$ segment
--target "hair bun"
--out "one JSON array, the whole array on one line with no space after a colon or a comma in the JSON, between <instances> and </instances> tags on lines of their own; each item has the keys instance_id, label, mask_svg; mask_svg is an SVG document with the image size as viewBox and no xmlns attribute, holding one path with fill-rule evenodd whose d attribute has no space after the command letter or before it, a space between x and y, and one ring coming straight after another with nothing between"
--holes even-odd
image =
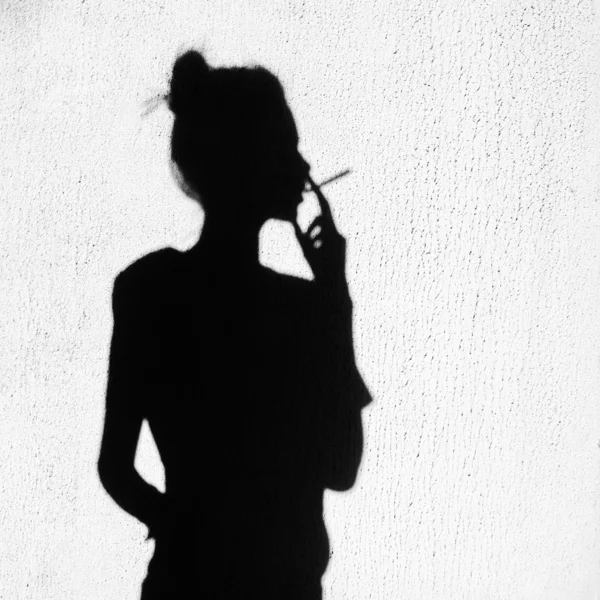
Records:
<instances>
[{"instance_id":1,"label":"hair bun","mask_svg":"<svg viewBox=\"0 0 600 600\"><path fill-rule=\"evenodd\" d=\"M194 112L198 110L198 103L204 93L206 84L206 80L210 70L209 66L201 54L195 50L191 50L178 57L174 64L172 73L169 96L169 108L177 117L186 113Z\"/></svg>"}]
</instances>

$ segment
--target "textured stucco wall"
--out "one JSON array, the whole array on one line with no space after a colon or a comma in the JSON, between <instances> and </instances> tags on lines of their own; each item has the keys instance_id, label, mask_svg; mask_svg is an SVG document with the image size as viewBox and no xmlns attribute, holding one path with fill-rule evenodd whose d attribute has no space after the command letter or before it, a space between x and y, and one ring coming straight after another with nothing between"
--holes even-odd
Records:
<instances>
[{"instance_id":1,"label":"textured stucco wall","mask_svg":"<svg viewBox=\"0 0 600 600\"><path fill-rule=\"evenodd\" d=\"M141 121L140 102L163 89L177 49L196 43L214 63L260 63L280 74L297 118L304 150L318 178L350 166L355 172L328 193L340 228L349 240L348 275L356 307L355 339L360 366L376 400L365 413L366 451L358 483L350 493L327 495L325 511L334 554L324 581L326 600L600 599L600 252L598 96L598 18L592 1L543 2L246 0L169 2L3 1L0 11L0 598L47 600L136 598L152 547L143 541L144 529L116 507L100 487L95 469L102 424L107 351L111 329L110 290L114 274L137 257L163 245L190 245L202 216L176 189L167 168L169 116L164 109ZM306 272L289 230L273 224L264 231L263 260L286 272ZM143 438L137 459L141 471L154 482L161 481L161 467L148 435Z\"/></svg>"}]
</instances>

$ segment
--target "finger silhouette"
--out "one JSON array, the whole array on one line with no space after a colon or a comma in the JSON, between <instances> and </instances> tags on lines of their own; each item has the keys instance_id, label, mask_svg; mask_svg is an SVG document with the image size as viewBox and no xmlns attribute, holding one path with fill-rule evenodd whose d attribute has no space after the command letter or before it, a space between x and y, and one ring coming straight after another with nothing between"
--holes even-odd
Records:
<instances>
[{"instance_id":1,"label":"finger silhouette","mask_svg":"<svg viewBox=\"0 0 600 600\"><path fill-rule=\"evenodd\" d=\"M307 230L306 235L313 238L313 235L317 235L322 232L324 232L324 227L323 227L325 219L321 216L316 217L314 221L312 222Z\"/></svg>"},{"instance_id":2,"label":"finger silhouette","mask_svg":"<svg viewBox=\"0 0 600 600\"><path fill-rule=\"evenodd\" d=\"M327 200L323 194L320 188L308 174L307 178L310 184L312 189L315 193L319 204L320 209L325 218L333 223L333 219L331 210L329 204Z\"/></svg>"}]
</instances>

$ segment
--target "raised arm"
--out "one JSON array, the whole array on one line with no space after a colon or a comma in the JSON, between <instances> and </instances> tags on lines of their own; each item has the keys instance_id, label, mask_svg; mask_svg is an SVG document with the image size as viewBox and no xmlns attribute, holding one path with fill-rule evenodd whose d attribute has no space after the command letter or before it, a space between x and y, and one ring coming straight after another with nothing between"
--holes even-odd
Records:
<instances>
[{"instance_id":1,"label":"raised arm","mask_svg":"<svg viewBox=\"0 0 600 600\"><path fill-rule=\"evenodd\" d=\"M371 397L356 365L352 337L352 310L350 297L336 304L331 303L330 299L325 300L320 317L315 320L316 327L315 338L319 346L314 352L318 358L319 382L323 439L322 444L326 487L338 491L348 490L354 485L363 453L363 442L362 409L371 402Z\"/></svg>"},{"instance_id":2,"label":"raised arm","mask_svg":"<svg viewBox=\"0 0 600 600\"><path fill-rule=\"evenodd\" d=\"M352 324L352 304L345 275L345 262L346 240L336 229L328 202L317 185L309 177L309 182L319 201L321 213L304 234L295 222L296 235L304 254L315 276L315 304L313 312L313 337L316 343L315 353L321 402L319 413L322 424L322 460L325 467L325 485L331 489L341 491L351 488L355 482L363 450L363 434L361 410L371 402L371 397L356 366L353 343Z\"/></svg>"},{"instance_id":3,"label":"raised arm","mask_svg":"<svg viewBox=\"0 0 600 600\"><path fill-rule=\"evenodd\" d=\"M134 466L135 455L141 426L144 416L140 399L144 397L144 341L148 323L144 323L143 314L135 299L135 286L127 285L123 275L119 275L115 282L113 293L113 306L114 324L110 353L104 428L98 465L99 477L106 491L121 508L151 529L163 507L164 497L156 488L149 484L139 475Z\"/></svg>"}]
</instances>

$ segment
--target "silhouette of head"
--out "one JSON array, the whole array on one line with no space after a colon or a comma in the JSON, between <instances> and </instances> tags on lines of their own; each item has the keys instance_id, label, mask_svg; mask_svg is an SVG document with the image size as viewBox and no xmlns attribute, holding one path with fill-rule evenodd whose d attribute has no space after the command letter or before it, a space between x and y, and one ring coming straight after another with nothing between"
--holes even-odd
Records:
<instances>
[{"instance_id":1,"label":"silhouette of head","mask_svg":"<svg viewBox=\"0 0 600 600\"><path fill-rule=\"evenodd\" d=\"M298 151L298 134L280 82L273 74L261 67L211 68L198 51L189 51L176 59L173 69L168 105L175 116L171 142L171 156L183 188L200 202L206 213L230 217L235 215L248 221L263 222L269 218L294 219L308 172L308 165Z\"/></svg>"}]
</instances>

